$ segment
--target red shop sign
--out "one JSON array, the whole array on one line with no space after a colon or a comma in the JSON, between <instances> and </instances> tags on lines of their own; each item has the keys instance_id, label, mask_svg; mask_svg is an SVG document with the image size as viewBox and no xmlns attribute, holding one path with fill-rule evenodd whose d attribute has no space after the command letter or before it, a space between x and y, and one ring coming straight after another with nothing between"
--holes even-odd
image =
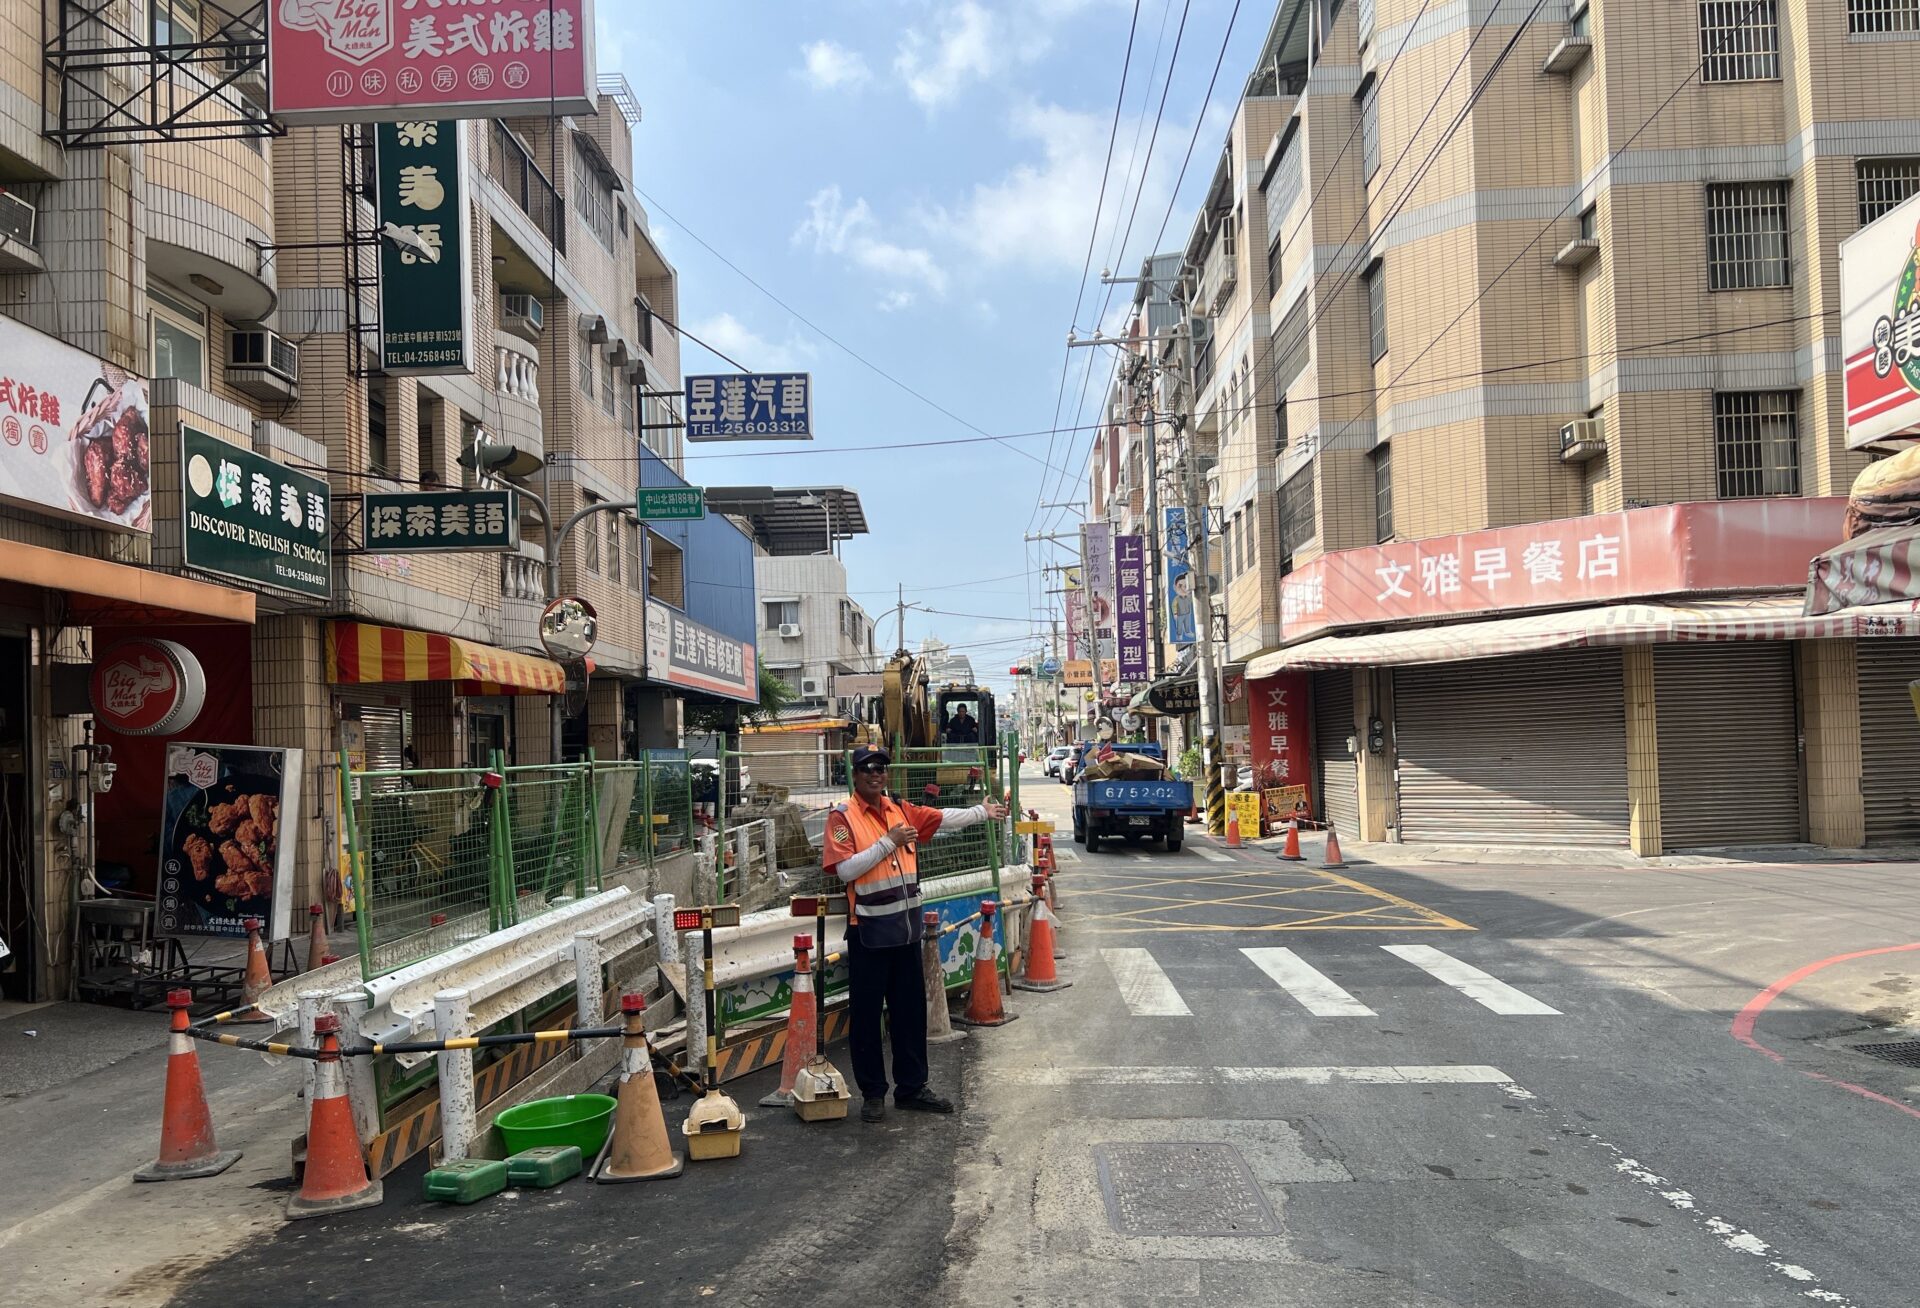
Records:
<instances>
[{"instance_id":1,"label":"red shop sign","mask_svg":"<svg viewBox=\"0 0 1920 1308\"><path fill-rule=\"evenodd\" d=\"M90 681L90 697L101 726L126 735L169 735L183 730L196 719L205 703L206 680L197 656L180 644L162 640L131 640L117 643L98 655Z\"/></svg>"}]
</instances>

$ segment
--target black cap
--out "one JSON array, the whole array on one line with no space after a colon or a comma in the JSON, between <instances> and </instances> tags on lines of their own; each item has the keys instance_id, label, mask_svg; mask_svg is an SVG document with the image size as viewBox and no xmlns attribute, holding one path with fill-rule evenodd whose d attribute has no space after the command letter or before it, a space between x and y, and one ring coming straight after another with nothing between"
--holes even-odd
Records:
<instances>
[{"instance_id":1,"label":"black cap","mask_svg":"<svg viewBox=\"0 0 1920 1308\"><path fill-rule=\"evenodd\" d=\"M859 746L852 753L852 768L858 770L870 762L877 762L890 765L892 760L890 755L884 748L876 746Z\"/></svg>"}]
</instances>

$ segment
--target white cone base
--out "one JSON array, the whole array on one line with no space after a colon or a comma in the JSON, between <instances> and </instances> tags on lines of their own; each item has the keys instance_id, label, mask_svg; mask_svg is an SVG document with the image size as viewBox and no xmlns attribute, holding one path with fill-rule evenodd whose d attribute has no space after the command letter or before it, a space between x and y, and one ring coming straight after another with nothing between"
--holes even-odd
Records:
<instances>
[{"instance_id":1,"label":"white cone base","mask_svg":"<svg viewBox=\"0 0 1920 1308\"><path fill-rule=\"evenodd\" d=\"M286 1216L290 1220L324 1216L379 1206L383 1199L383 1183L377 1180L370 1182L365 1190L341 1198L325 1200L307 1200L298 1195L291 1197L287 1203Z\"/></svg>"},{"instance_id":2,"label":"white cone base","mask_svg":"<svg viewBox=\"0 0 1920 1308\"><path fill-rule=\"evenodd\" d=\"M155 1162L142 1167L133 1174L133 1180L140 1182L149 1182L209 1177L223 1172L242 1156L242 1150L218 1151L207 1158L197 1161L167 1164Z\"/></svg>"}]
</instances>

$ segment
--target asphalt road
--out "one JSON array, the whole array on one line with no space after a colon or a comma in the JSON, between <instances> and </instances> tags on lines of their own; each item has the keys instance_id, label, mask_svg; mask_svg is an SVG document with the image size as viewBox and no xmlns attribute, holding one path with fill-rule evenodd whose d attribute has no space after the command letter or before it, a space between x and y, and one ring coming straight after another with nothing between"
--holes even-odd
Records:
<instances>
[{"instance_id":1,"label":"asphalt road","mask_svg":"<svg viewBox=\"0 0 1920 1308\"><path fill-rule=\"evenodd\" d=\"M935 1051L935 1082L959 1093L960 1116L814 1126L753 1105L767 1074L734 1087L751 1118L745 1154L660 1185L560 1188L459 1209L424 1203L412 1171L393 1179L383 1209L287 1227L199 1270L174 1297L175 1305L366 1303L1008 1305L1043 1308L1210 1304L1419 1308L1622 1308L1637 1306L1902 1308L1920 1300L1907 1178L1920 1173L1920 1073L1852 1052L1881 1023L1909 1021L1920 943L1920 900L1911 866L1610 868L1355 864L1336 874L1278 861L1275 848L1228 850L1193 834L1181 853L1125 849L1085 856L1069 843L1065 790L1030 773L1023 798L1060 824L1066 991L1012 996L1016 1022Z\"/></svg>"}]
</instances>

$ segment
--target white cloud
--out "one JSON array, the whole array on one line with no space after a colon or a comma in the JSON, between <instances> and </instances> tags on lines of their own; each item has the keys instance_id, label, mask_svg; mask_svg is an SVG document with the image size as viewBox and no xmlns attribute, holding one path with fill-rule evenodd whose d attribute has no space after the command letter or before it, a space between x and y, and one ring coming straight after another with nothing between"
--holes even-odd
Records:
<instances>
[{"instance_id":1,"label":"white cloud","mask_svg":"<svg viewBox=\"0 0 1920 1308\"><path fill-rule=\"evenodd\" d=\"M895 312L909 307L917 300L913 292L897 289L888 292L882 296L877 305L882 312Z\"/></svg>"},{"instance_id":2,"label":"white cloud","mask_svg":"<svg viewBox=\"0 0 1920 1308\"><path fill-rule=\"evenodd\" d=\"M915 100L927 107L934 107L954 97L968 83L992 77L1014 50L1004 19L971 0L965 0L941 16L936 32L913 29L904 34L893 65Z\"/></svg>"},{"instance_id":3,"label":"white cloud","mask_svg":"<svg viewBox=\"0 0 1920 1308\"><path fill-rule=\"evenodd\" d=\"M942 296L948 287L948 275L926 248L898 244L880 236L878 223L864 197L847 204L838 185L822 188L808 203L808 214L794 234L795 244L810 243L816 252L841 256L886 281L893 293L907 292L914 286Z\"/></svg>"},{"instance_id":4,"label":"white cloud","mask_svg":"<svg viewBox=\"0 0 1920 1308\"><path fill-rule=\"evenodd\" d=\"M802 45L801 50L805 61L804 74L814 88L824 90L858 86L870 79L870 71L864 57L858 52L824 39Z\"/></svg>"},{"instance_id":5,"label":"white cloud","mask_svg":"<svg viewBox=\"0 0 1920 1308\"><path fill-rule=\"evenodd\" d=\"M775 371L801 368L814 352L810 343L791 335L785 341L777 343L759 334L731 314L723 311L694 324L688 332L719 351L737 360L750 370Z\"/></svg>"}]
</instances>

